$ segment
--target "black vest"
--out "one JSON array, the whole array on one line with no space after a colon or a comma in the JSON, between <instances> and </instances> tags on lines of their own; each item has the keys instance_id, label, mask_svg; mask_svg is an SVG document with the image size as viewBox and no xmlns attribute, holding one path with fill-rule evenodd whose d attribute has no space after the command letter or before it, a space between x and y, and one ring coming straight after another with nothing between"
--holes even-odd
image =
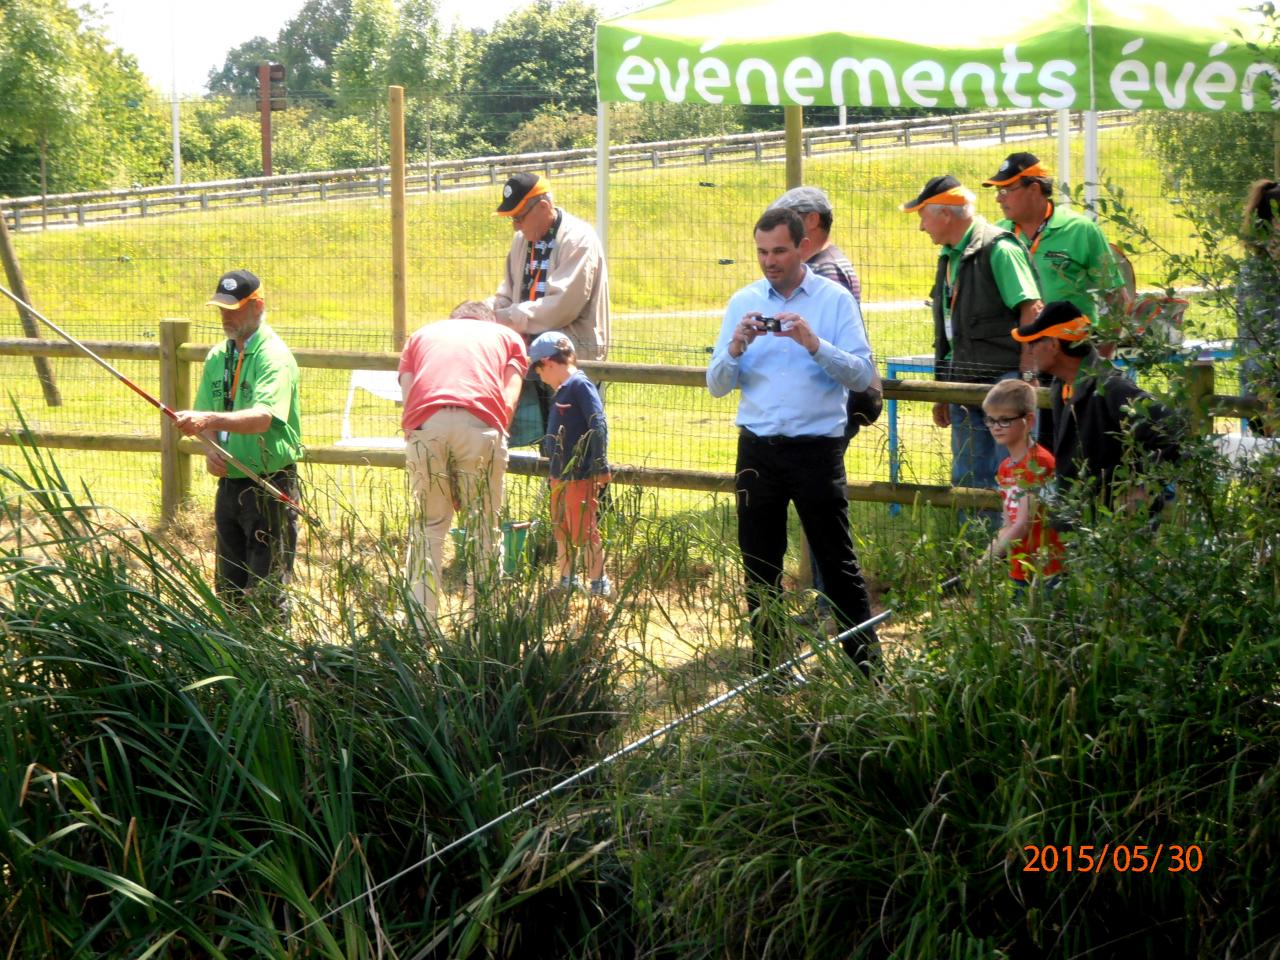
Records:
<instances>
[{"instance_id":1,"label":"black vest","mask_svg":"<svg viewBox=\"0 0 1280 960\"><path fill-rule=\"evenodd\" d=\"M998 242L1020 243L1011 232L976 219L968 243L962 254L954 292L948 283L948 258L944 253L939 258L932 298L935 334L935 379L975 383L990 383L1019 367L1020 348L1009 333L1018 326L1019 312L1004 305L991 266L991 255ZM945 334L944 307L953 292L956 296L952 317L952 339L949 344Z\"/></svg>"}]
</instances>

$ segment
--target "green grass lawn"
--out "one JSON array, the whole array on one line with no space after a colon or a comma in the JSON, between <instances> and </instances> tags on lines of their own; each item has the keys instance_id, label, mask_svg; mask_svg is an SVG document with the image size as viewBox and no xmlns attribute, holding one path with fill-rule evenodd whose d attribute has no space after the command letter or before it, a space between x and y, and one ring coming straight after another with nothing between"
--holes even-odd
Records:
<instances>
[{"instance_id":1,"label":"green grass lawn","mask_svg":"<svg viewBox=\"0 0 1280 960\"><path fill-rule=\"evenodd\" d=\"M15 242L35 305L80 338L154 341L160 317L190 317L196 341L210 342L220 335L213 308L203 306L219 273L244 265L263 276L270 321L292 345L338 349L391 350L390 214L387 201L355 200L324 203L253 205L90 227L17 234ZM612 360L702 365L718 330L724 303L735 289L759 277L749 230L758 214L784 187L784 165L770 162L622 171L610 179L610 281L614 318ZM886 358L930 352L931 324L924 306L936 253L913 216L897 209L931 175L949 171L975 187L1011 149L1030 149L1048 160L1057 156L1054 141L1038 139L1009 144L899 149L822 156L806 163L805 180L826 188L837 207L833 236L861 272L868 330L882 370ZM493 215L496 189L411 196L408 219L408 295L410 327L446 314L456 302L493 293L509 238L509 224ZM714 401L702 390L617 384L610 391L612 458L618 463L714 470L732 468L734 397ZM57 410L44 407L29 359L0 358L7 389L27 420L37 428L154 434L159 415L86 361L55 361L66 405ZM66 451L58 456L68 476L86 481L100 499L145 516L156 506L157 458ZM1103 175L1124 185L1129 201L1176 247L1181 241L1156 166L1133 129L1103 134ZM348 380L342 371L303 371L304 437L313 446L337 439ZM942 482L946 439L913 404L899 406L905 480ZM856 441L848 459L851 479L885 479L888 469L885 421ZM595 181L592 175L554 183L558 203L589 218L594 217ZM353 432L370 436L395 430L395 410L377 401L357 407ZM144 363L121 363L127 374L149 389L158 389L156 368ZM993 195L979 188L979 212L997 215ZM1137 259L1140 282L1149 281L1155 267ZM329 471L319 471L317 486L330 482Z\"/></svg>"}]
</instances>

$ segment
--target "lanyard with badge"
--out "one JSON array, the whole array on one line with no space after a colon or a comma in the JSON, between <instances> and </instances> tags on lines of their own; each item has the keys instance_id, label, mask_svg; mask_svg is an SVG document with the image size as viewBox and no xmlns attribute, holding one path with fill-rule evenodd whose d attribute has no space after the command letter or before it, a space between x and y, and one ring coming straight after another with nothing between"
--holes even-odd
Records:
<instances>
[{"instance_id":1,"label":"lanyard with badge","mask_svg":"<svg viewBox=\"0 0 1280 960\"><path fill-rule=\"evenodd\" d=\"M1049 221L1052 217L1054 213L1054 206L1051 200L1048 203L1048 213L1044 219L1031 237L1030 241L1026 241L1030 253L1035 254L1042 235ZM1021 238L1024 236L1020 226L1015 225L1015 234Z\"/></svg>"},{"instance_id":2,"label":"lanyard with badge","mask_svg":"<svg viewBox=\"0 0 1280 960\"><path fill-rule=\"evenodd\" d=\"M224 361L223 384L223 399L224 411L233 411L235 396L238 391L245 356L247 352L247 343L245 350L236 355L235 339L228 339ZM226 443L228 438L228 431L219 431L219 442ZM232 372L232 362L235 358L235 365L234 376Z\"/></svg>"}]
</instances>

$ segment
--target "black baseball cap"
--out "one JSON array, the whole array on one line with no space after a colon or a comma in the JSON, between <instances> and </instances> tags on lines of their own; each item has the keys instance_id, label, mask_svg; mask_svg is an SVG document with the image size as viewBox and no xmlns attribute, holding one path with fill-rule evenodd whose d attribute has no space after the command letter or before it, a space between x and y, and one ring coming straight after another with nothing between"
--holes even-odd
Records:
<instances>
[{"instance_id":1,"label":"black baseball cap","mask_svg":"<svg viewBox=\"0 0 1280 960\"><path fill-rule=\"evenodd\" d=\"M240 269L223 274L212 297L205 305L213 305L223 309L237 309L251 299L262 299L261 282L257 276L248 270Z\"/></svg>"},{"instance_id":2,"label":"black baseball cap","mask_svg":"<svg viewBox=\"0 0 1280 960\"><path fill-rule=\"evenodd\" d=\"M1048 337L1074 342L1082 341L1088 336L1090 321L1083 311L1072 302L1067 300L1060 300L1047 304L1032 323L1014 328L1011 332L1012 338L1016 341L1025 343Z\"/></svg>"},{"instance_id":3,"label":"black baseball cap","mask_svg":"<svg viewBox=\"0 0 1280 960\"><path fill-rule=\"evenodd\" d=\"M503 216L515 216L520 214L531 200L548 192L549 186L546 180L536 173L522 172L511 176L506 182L503 189L503 200L496 210L497 214Z\"/></svg>"}]
</instances>

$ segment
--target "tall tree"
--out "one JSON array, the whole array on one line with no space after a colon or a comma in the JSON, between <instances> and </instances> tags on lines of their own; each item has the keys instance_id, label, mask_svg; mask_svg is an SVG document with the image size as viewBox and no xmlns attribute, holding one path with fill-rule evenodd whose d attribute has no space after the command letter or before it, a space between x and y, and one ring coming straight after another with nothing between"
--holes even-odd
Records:
<instances>
[{"instance_id":1,"label":"tall tree","mask_svg":"<svg viewBox=\"0 0 1280 960\"><path fill-rule=\"evenodd\" d=\"M210 94L216 96L255 97L258 93L258 66L264 62L278 62L280 57L278 44L258 35L229 51L221 67L210 71L206 85Z\"/></svg>"},{"instance_id":2,"label":"tall tree","mask_svg":"<svg viewBox=\"0 0 1280 960\"><path fill-rule=\"evenodd\" d=\"M0 8L0 134L11 146L33 148L38 152L40 192L48 193L48 155L50 143L75 124L82 114L89 97L89 85L79 53L77 35L81 27L80 17L63 4L38 2L34 0L7 0Z\"/></svg>"},{"instance_id":3,"label":"tall tree","mask_svg":"<svg viewBox=\"0 0 1280 960\"><path fill-rule=\"evenodd\" d=\"M285 24L276 41L282 61L286 68L288 85L291 95L331 105L334 87L333 78L335 53L347 36L352 12L352 0L308 0L296 16Z\"/></svg>"},{"instance_id":4,"label":"tall tree","mask_svg":"<svg viewBox=\"0 0 1280 960\"><path fill-rule=\"evenodd\" d=\"M471 92L468 117L480 141L495 146L505 146L514 128L545 110L565 114L594 114L595 102L593 39L599 15L595 6L582 0L536 0L499 22L484 40L464 84Z\"/></svg>"},{"instance_id":5,"label":"tall tree","mask_svg":"<svg viewBox=\"0 0 1280 960\"><path fill-rule=\"evenodd\" d=\"M109 43L85 10L72 10L65 0L0 0L0 193L21 194L70 191L160 181L168 168L169 153L162 104L133 59Z\"/></svg>"},{"instance_id":6,"label":"tall tree","mask_svg":"<svg viewBox=\"0 0 1280 960\"><path fill-rule=\"evenodd\" d=\"M390 48L396 30L397 18L392 0L353 0L350 25L347 35L334 52L334 79L340 107L348 111L359 106L366 106L371 98L380 98L385 95Z\"/></svg>"},{"instance_id":7,"label":"tall tree","mask_svg":"<svg viewBox=\"0 0 1280 960\"><path fill-rule=\"evenodd\" d=\"M437 5L434 0L402 0L394 34L389 45L387 74L389 82L404 85L410 94L435 95L455 88L459 75L459 63L451 55L450 38L442 29L437 18Z\"/></svg>"}]
</instances>

